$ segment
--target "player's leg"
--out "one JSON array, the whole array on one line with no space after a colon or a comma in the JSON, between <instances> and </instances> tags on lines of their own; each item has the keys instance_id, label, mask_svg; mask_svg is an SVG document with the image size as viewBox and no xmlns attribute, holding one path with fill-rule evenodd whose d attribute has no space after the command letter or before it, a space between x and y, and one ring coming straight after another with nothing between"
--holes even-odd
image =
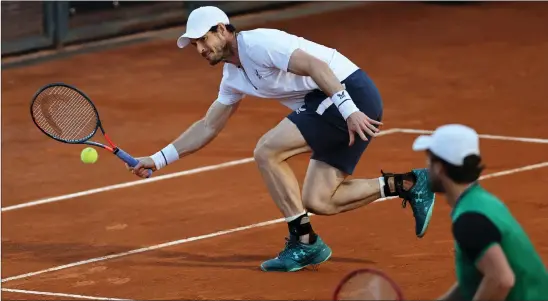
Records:
<instances>
[{"instance_id":1,"label":"player's leg","mask_svg":"<svg viewBox=\"0 0 548 301\"><path fill-rule=\"evenodd\" d=\"M382 189L378 178L368 179L348 179L348 174L322 161L311 159L306 175L303 187L303 202L307 210L312 213L320 215L332 215L356 209L366 205L382 197Z\"/></svg>"},{"instance_id":2,"label":"player's leg","mask_svg":"<svg viewBox=\"0 0 548 301\"><path fill-rule=\"evenodd\" d=\"M300 214L304 211L299 184L294 174L286 160L298 154L310 151L310 148L294 124L287 119L283 119L278 125L261 137L254 151L254 158L265 183L270 194L277 206L283 214L285 218L289 219Z\"/></svg>"},{"instance_id":3,"label":"player's leg","mask_svg":"<svg viewBox=\"0 0 548 301\"><path fill-rule=\"evenodd\" d=\"M308 265L327 260L331 254L330 249L313 230L309 219L305 212L302 202L298 181L286 160L291 157L311 150L295 124L288 119L284 119L278 125L263 136L259 141L254 152L254 157L270 194L276 204L286 219L289 230L289 237L284 249L273 259L261 263L261 269L265 271L297 271Z\"/></svg>"},{"instance_id":4,"label":"player's leg","mask_svg":"<svg viewBox=\"0 0 548 301\"><path fill-rule=\"evenodd\" d=\"M319 215L333 215L359 208L385 196L397 196L404 197L408 195L410 200L417 200L413 193L426 196L434 194L430 192L424 193L422 184L427 182L426 171L420 169L396 175L382 175L378 178L366 179L348 179L348 174L324 162L312 159L309 166L303 187L303 202L306 209L310 212ZM415 211L421 206L413 205L413 209L415 216L415 226L417 236L422 237L427 229L429 217L427 218L420 212ZM432 206L430 206L425 214L431 215Z\"/></svg>"},{"instance_id":5,"label":"player's leg","mask_svg":"<svg viewBox=\"0 0 548 301\"><path fill-rule=\"evenodd\" d=\"M316 153L310 161L303 187L303 202L305 207L309 212L320 215L332 215L356 209L386 196L396 196L395 176L383 176L367 179L348 179L372 138L368 141L357 141L353 147L345 147L338 150L323 154ZM408 191L414 187L415 179L411 172L397 175L403 190Z\"/></svg>"},{"instance_id":6,"label":"player's leg","mask_svg":"<svg viewBox=\"0 0 548 301\"><path fill-rule=\"evenodd\" d=\"M317 214L330 215L358 208L384 196L398 196L404 200L403 204L410 203L415 217L416 236L422 237L427 229L434 205L434 194L428 189L428 175L426 169L417 169L397 174L381 174L379 178L347 180L348 175L351 175L372 138L366 141L357 138L353 146L348 147L348 137L345 123L337 109L331 106L315 118L321 118L327 126L320 129L325 137L322 141L328 141L333 147L312 147L314 152L303 188L303 199L306 208ZM382 102L379 94L371 80L361 70L348 77L345 81L346 88L362 112L371 118L381 121L382 117Z\"/></svg>"}]
</instances>

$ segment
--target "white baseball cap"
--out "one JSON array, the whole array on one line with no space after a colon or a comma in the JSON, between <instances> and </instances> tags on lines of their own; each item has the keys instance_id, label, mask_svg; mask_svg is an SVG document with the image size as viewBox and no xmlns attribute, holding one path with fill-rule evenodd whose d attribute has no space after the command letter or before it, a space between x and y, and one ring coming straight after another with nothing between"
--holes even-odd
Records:
<instances>
[{"instance_id":1,"label":"white baseball cap","mask_svg":"<svg viewBox=\"0 0 548 301\"><path fill-rule=\"evenodd\" d=\"M191 39L195 39L199 38L203 36L209 31L211 27L216 25L220 23L225 24L229 24L229 19L227 15L220 9L216 7L212 6L204 6L196 9L191 12L187 21L186 28L186 32L178 38L177 42L178 48L183 48L189 44Z\"/></svg>"},{"instance_id":2,"label":"white baseball cap","mask_svg":"<svg viewBox=\"0 0 548 301\"><path fill-rule=\"evenodd\" d=\"M470 155L480 155L479 142L479 137L475 130L464 125L458 124L449 124L438 127L431 135L421 135L415 140L412 147L414 151L422 151L429 150L435 155L449 163L458 166L462 166L466 157Z\"/></svg>"}]
</instances>

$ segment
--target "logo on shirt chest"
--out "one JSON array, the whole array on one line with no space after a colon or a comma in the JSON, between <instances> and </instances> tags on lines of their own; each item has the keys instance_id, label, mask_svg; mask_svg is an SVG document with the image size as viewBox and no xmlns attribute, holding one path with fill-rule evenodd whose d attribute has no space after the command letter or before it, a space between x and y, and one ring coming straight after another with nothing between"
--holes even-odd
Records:
<instances>
[{"instance_id":1,"label":"logo on shirt chest","mask_svg":"<svg viewBox=\"0 0 548 301\"><path fill-rule=\"evenodd\" d=\"M256 67L251 70L253 70L252 73L254 78L259 80L262 81L272 82L273 76L277 75L276 74L273 70L261 68L260 67Z\"/></svg>"},{"instance_id":2,"label":"logo on shirt chest","mask_svg":"<svg viewBox=\"0 0 548 301\"><path fill-rule=\"evenodd\" d=\"M242 67L241 69L243 76L248 83L253 87L255 91L261 90L264 93L270 91L277 90L277 80L272 76L275 74L272 70L268 70L259 66L249 66L246 73L246 69Z\"/></svg>"}]
</instances>

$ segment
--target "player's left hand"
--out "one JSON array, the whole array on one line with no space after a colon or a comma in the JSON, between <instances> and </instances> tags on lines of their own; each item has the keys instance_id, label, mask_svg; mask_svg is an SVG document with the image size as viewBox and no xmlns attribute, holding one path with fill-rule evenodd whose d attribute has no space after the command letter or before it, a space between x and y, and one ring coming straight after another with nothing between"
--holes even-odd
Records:
<instances>
[{"instance_id":1,"label":"player's left hand","mask_svg":"<svg viewBox=\"0 0 548 301\"><path fill-rule=\"evenodd\" d=\"M358 134L362 140L367 141L368 139L366 136L366 134L374 138L380 130L375 125L379 126L383 123L370 118L361 111L356 111L350 115L347 119L347 123L349 134L349 146L353 145L355 141L355 134Z\"/></svg>"},{"instance_id":2,"label":"player's left hand","mask_svg":"<svg viewBox=\"0 0 548 301\"><path fill-rule=\"evenodd\" d=\"M125 164L127 169L134 174L142 178L147 178L148 174L148 169L151 169L153 172L156 171L156 166L152 158L148 157L142 157L140 158L135 158L140 162L134 167L130 167L127 163Z\"/></svg>"}]
</instances>

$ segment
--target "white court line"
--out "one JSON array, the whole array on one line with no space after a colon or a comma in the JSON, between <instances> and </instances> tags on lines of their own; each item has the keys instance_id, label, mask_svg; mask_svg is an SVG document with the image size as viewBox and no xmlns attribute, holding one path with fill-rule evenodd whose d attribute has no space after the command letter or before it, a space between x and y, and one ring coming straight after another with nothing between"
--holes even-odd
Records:
<instances>
[{"instance_id":1,"label":"white court line","mask_svg":"<svg viewBox=\"0 0 548 301\"><path fill-rule=\"evenodd\" d=\"M1 211L4 212L29 207L66 200L113 190L150 183L173 178L190 175L203 172L220 169L232 166L248 163L253 161L253 158L246 158L244 159L231 161L219 164L202 167L154 177L146 179L128 182L107 186L97 188L70 194L47 198L6 207L2 207Z\"/></svg>"},{"instance_id":2,"label":"white court line","mask_svg":"<svg viewBox=\"0 0 548 301\"><path fill-rule=\"evenodd\" d=\"M1 280L2 283L10 281L29 277L46 273L70 268L96 262L117 258L124 257L129 255L136 254L167 247L205 239L242 231L246 230L284 222L284 218L277 219L249 225L199 236L192 237L160 244L133 250L116 254L89 259L38 271L5 278ZM479 178L481 180L488 179L535 169L543 168L548 166L548 161L542 163L530 165L485 175ZM396 197L377 199L375 202L384 201L388 199L398 198Z\"/></svg>"},{"instance_id":3,"label":"white court line","mask_svg":"<svg viewBox=\"0 0 548 301\"><path fill-rule=\"evenodd\" d=\"M133 250L121 253L100 257L90 259L73 263L55 267L39 271L6 278L1 281L3 283L5 282L37 275L69 268L82 265L126 256L145 252L158 249L176 245L223 235L246 230L249 229L256 228L279 223L285 221L284 217L277 219L255 224L231 229L208 234L169 242Z\"/></svg>"},{"instance_id":4,"label":"white court line","mask_svg":"<svg viewBox=\"0 0 548 301\"><path fill-rule=\"evenodd\" d=\"M141 180L128 182L107 186L97 188L70 194L47 198L23 203L2 208L0 212L4 212L51 203L80 197L99 193L124 188L141 185L188 175L225 168L248 163L255 161L253 157L231 161L219 164L213 165L182 171ZM379 136L382 136L397 133L400 129L389 129L380 132Z\"/></svg>"},{"instance_id":5,"label":"white court line","mask_svg":"<svg viewBox=\"0 0 548 301\"><path fill-rule=\"evenodd\" d=\"M537 164L529 165L522 167L514 169L506 170L489 174L480 177L479 179L482 180L498 177L515 173L520 172L527 171L535 169L543 168L544 167L548 167L548 161L546 162L539 163Z\"/></svg>"},{"instance_id":6,"label":"white court line","mask_svg":"<svg viewBox=\"0 0 548 301\"><path fill-rule=\"evenodd\" d=\"M131 300L129 299L122 299L112 298L100 297L81 295L72 294L58 293L48 292L34 291L24 290L14 289L2 288L1 290L3 291L17 293L26 294L41 295L50 296L65 297L81 299L100 300Z\"/></svg>"},{"instance_id":7,"label":"white court line","mask_svg":"<svg viewBox=\"0 0 548 301\"><path fill-rule=\"evenodd\" d=\"M548 144L548 139L538 138L517 137L507 136L494 135L484 134L480 134L478 135L480 138L487 139L501 140L510 141L527 142L531 143ZM402 129L397 129L399 133L414 134L430 134L434 132L430 130L410 129L406 129L400 128Z\"/></svg>"}]
</instances>

